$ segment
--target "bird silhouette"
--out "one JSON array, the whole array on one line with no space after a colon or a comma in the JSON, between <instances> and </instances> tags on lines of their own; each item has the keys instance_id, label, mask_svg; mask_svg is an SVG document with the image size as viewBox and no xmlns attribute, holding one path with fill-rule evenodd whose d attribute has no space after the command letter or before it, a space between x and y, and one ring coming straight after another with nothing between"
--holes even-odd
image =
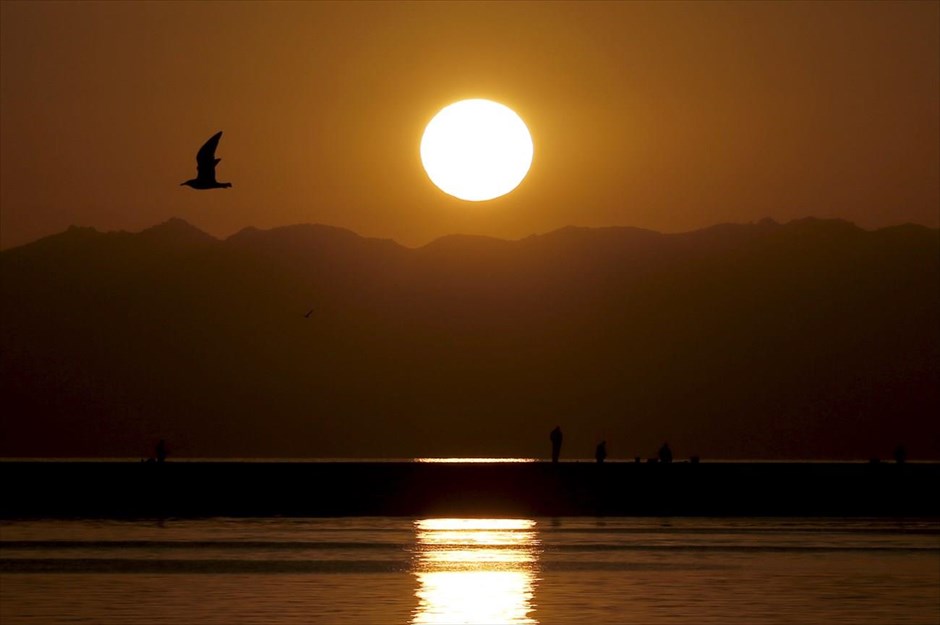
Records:
<instances>
[{"instance_id":1,"label":"bird silhouette","mask_svg":"<svg viewBox=\"0 0 940 625\"><path fill-rule=\"evenodd\" d=\"M193 179L183 182L180 186L189 186L194 189L202 190L220 188L229 188L233 185L228 182L217 182L215 174L216 165L222 160L219 158L215 158L215 152L222 134L221 130L204 143L197 153L196 157L197 165L197 177Z\"/></svg>"},{"instance_id":2,"label":"bird silhouette","mask_svg":"<svg viewBox=\"0 0 940 625\"><path fill-rule=\"evenodd\" d=\"M304 316L305 318L309 318L314 311L314 309L310 309Z\"/></svg>"}]
</instances>

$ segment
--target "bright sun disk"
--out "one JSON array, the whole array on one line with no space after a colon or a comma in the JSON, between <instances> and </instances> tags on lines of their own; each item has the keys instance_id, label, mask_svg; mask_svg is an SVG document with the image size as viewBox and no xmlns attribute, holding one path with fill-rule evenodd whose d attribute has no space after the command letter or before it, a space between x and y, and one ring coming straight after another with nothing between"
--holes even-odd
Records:
<instances>
[{"instance_id":1,"label":"bright sun disk","mask_svg":"<svg viewBox=\"0 0 940 625\"><path fill-rule=\"evenodd\" d=\"M471 201L485 201L505 195L517 187L525 177L532 163L533 147L531 136L523 120L511 109L499 103L483 99L471 99L457 102L444 108L428 123L421 141L420 151L422 163L431 181L444 192L460 199Z\"/></svg>"}]
</instances>

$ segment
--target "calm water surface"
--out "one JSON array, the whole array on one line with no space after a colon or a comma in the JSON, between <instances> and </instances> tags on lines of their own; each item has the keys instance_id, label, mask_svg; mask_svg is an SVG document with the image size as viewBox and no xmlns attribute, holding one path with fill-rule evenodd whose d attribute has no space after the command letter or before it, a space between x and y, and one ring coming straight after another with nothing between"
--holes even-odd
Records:
<instances>
[{"instance_id":1,"label":"calm water surface","mask_svg":"<svg viewBox=\"0 0 940 625\"><path fill-rule=\"evenodd\" d=\"M571 623L707 624L712 623L940 624L940 521L931 519L901 521L836 519L403 519L397 518L289 519L267 518L143 521L48 520L0 522L0 621L3 625L75 623L221 624L478 623L553 625Z\"/></svg>"}]
</instances>

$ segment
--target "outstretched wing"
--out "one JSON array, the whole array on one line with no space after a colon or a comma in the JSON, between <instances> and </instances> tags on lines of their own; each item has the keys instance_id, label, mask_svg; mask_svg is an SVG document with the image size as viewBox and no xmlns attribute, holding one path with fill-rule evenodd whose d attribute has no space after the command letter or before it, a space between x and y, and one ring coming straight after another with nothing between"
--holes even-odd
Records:
<instances>
[{"instance_id":1,"label":"outstretched wing","mask_svg":"<svg viewBox=\"0 0 940 625\"><path fill-rule=\"evenodd\" d=\"M215 182L215 168L220 159L215 158L215 152L221 137L223 133L220 131L208 139L196 154L198 178Z\"/></svg>"}]
</instances>

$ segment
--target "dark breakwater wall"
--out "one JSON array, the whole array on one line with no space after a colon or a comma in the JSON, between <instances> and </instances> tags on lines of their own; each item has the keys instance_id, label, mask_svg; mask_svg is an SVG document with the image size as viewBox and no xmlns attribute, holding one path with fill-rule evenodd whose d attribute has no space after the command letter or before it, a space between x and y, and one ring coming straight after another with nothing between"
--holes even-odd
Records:
<instances>
[{"instance_id":1,"label":"dark breakwater wall","mask_svg":"<svg viewBox=\"0 0 940 625\"><path fill-rule=\"evenodd\" d=\"M722 516L940 516L940 464L760 463L640 464L538 463L449 464L400 462L271 463L257 462L202 462L132 463L100 462L0 462L0 518L47 517L102 517L106 518L228 516L620 516L647 515Z\"/></svg>"}]
</instances>

